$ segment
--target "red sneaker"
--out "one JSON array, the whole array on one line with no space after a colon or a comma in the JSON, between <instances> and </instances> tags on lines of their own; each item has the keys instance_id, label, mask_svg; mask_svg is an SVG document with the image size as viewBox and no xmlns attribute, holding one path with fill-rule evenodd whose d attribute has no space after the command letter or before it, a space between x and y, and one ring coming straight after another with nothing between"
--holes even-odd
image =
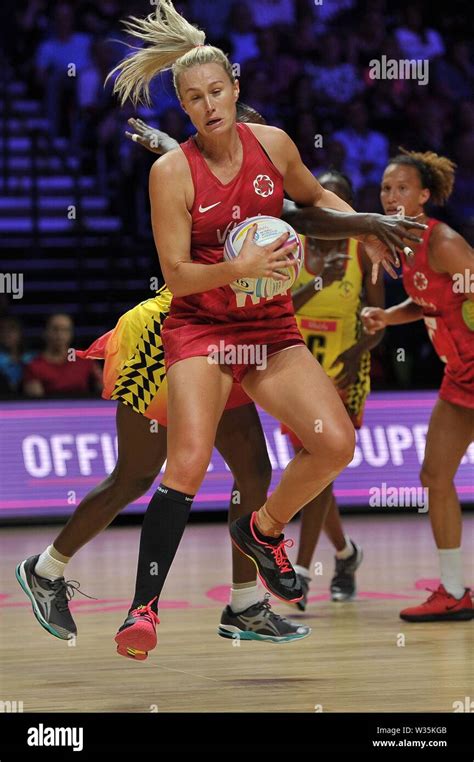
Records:
<instances>
[{"instance_id":1,"label":"red sneaker","mask_svg":"<svg viewBox=\"0 0 474 762\"><path fill-rule=\"evenodd\" d=\"M151 608L152 603L156 600L156 596L145 606L140 606L130 612L123 624L119 629L115 637L115 641L117 644L117 654L137 660L146 660L148 653L157 646L156 626L160 621L158 617Z\"/></svg>"},{"instance_id":2,"label":"red sneaker","mask_svg":"<svg viewBox=\"0 0 474 762\"><path fill-rule=\"evenodd\" d=\"M402 610L400 614L401 619L412 622L453 621L471 620L474 616L474 610L470 593L470 589L466 588L462 598L458 599L447 592L441 583L436 591L431 591L432 593L426 601L420 605Z\"/></svg>"}]
</instances>

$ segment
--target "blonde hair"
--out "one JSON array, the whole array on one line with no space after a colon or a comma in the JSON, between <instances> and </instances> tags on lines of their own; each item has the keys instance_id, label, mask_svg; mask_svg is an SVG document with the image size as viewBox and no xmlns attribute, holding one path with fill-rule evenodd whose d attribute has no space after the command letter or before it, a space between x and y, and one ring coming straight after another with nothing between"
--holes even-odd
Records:
<instances>
[{"instance_id":1,"label":"blonde hair","mask_svg":"<svg viewBox=\"0 0 474 762\"><path fill-rule=\"evenodd\" d=\"M400 154L389 161L389 163L402 164L413 167L418 170L422 187L426 188L430 191L431 199L435 205L443 205L449 198L452 192L454 185L456 164L448 158L430 151L424 152L409 151L399 146Z\"/></svg>"},{"instance_id":2,"label":"blonde hair","mask_svg":"<svg viewBox=\"0 0 474 762\"><path fill-rule=\"evenodd\" d=\"M192 66L209 63L219 63L224 69L233 83L235 79L230 61L221 49L205 44L205 33L188 22L174 7L171 0L160 0L155 12L143 19L132 17L123 23L126 32L144 42L144 47L140 48L131 47L135 52L124 59L108 74L106 82L117 73L112 92L117 94L122 106L129 97L135 106L141 102L150 105L150 84L152 79L161 72L172 69L173 83L178 97L180 97L178 82L181 73Z\"/></svg>"}]
</instances>

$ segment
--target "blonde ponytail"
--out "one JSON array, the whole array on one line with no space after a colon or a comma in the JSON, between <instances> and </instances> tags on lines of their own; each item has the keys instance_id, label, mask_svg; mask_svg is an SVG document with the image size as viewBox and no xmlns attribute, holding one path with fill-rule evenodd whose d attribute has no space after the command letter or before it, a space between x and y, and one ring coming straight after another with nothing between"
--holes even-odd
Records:
<instances>
[{"instance_id":1,"label":"blonde ponytail","mask_svg":"<svg viewBox=\"0 0 474 762\"><path fill-rule=\"evenodd\" d=\"M178 79L183 70L202 63L219 63L224 67L232 82L235 80L229 60L220 49L205 44L205 33L188 22L174 7L171 0L160 0L156 12L143 19L132 17L123 23L125 30L131 35L141 40L146 45L141 48L132 48L135 52L121 61L108 75L106 81L118 73L113 86L113 93L117 94L122 106L129 97L135 106L141 102L150 104L150 84L153 78L161 72L172 69L174 85L179 98Z\"/></svg>"}]
</instances>

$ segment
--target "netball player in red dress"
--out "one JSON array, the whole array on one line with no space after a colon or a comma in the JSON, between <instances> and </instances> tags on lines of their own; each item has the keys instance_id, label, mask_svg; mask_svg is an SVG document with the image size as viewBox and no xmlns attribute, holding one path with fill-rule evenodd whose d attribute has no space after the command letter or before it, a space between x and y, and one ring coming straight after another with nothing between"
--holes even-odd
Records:
<instances>
[{"instance_id":1,"label":"netball player in red dress","mask_svg":"<svg viewBox=\"0 0 474 762\"><path fill-rule=\"evenodd\" d=\"M147 96L149 83L158 72L171 68L180 101L198 133L177 150L168 153L153 165L150 175L152 225L164 278L174 297L162 330L168 385L167 467L143 526L139 564L144 576L130 613L115 638L121 650L148 651L157 641L148 640L149 626L137 606L145 606L149 617L178 547L194 497L207 471L217 428L234 380L240 383L249 397L296 432L304 447L288 465L276 490L258 511L231 524L232 541L256 564L260 578L270 592L288 602L301 598L301 588L286 553L283 526L351 461L354 448L354 430L340 398L299 334L288 292L257 303L250 296L242 306L231 284L239 278L272 277L279 280L278 269L290 262L284 250L285 235L269 246L258 247L249 233L239 256L231 262L223 262L223 244L230 227L255 214L281 215L284 189L297 203L351 211L350 207L322 187L302 163L295 145L283 131L268 126L236 124L236 105L239 89L227 57L218 49L204 44L205 36L176 12L170 2L161 2L155 15L129 23L128 30L151 46L136 51L116 68L115 90L123 101ZM222 341L228 346L263 345L267 358L265 367L239 364L225 365L209 363L209 349ZM380 245L370 252L376 275L380 263L391 271L392 254ZM174 506L173 522L160 523L160 506ZM150 575L151 562L158 562L158 575Z\"/></svg>"},{"instance_id":2,"label":"netball player in red dress","mask_svg":"<svg viewBox=\"0 0 474 762\"><path fill-rule=\"evenodd\" d=\"M372 333L387 326L407 323L423 319L436 352L446 364L438 399L432 413L427 435L425 454L420 476L423 486L428 489L429 511L432 529L439 555L441 583L423 604L402 610L400 617L408 622L472 619L473 609L470 592L463 584L461 545L462 518L460 505L453 480L462 458L474 435L474 253L466 241L446 224L428 217L423 209L429 199L440 206L450 197L454 181L454 165L450 160L432 153L405 152L392 159L384 172L381 190L381 200L386 214L394 214L399 208L408 215L417 216L428 225L421 244L414 246L414 258L403 262L403 283L409 298L404 302L388 309L370 308L363 309L363 318L367 332Z\"/></svg>"},{"instance_id":3,"label":"netball player in red dress","mask_svg":"<svg viewBox=\"0 0 474 762\"><path fill-rule=\"evenodd\" d=\"M163 369L156 359L160 345L160 324L169 309L171 295L164 286L154 297L133 308L120 318L114 330L97 340L82 355L104 359L104 398L118 400L117 417L118 458L114 471L83 498L65 526L51 544L40 554L33 555L19 564L18 576L33 605L38 620L49 633L65 639L78 633L69 608L67 597L79 588L64 580L65 568L79 550L110 523L125 506L145 493L154 481L166 458L166 396ZM235 383L218 427L215 444L235 478L231 495L239 494L239 501L231 500L229 507L230 522L265 502L271 475L271 468L259 417L255 405ZM266 594L263 600L257 586L255 565L235 548L232 557L232 584L229 604L223 611L218 632L224 637L281 642L304 637L311 629L273 613ZM402 246L405 239L422 240L408 232L414 222L381 215L352 214L314 207L297 209L295 204L285 199L283 217L290 218L292 226L306 234L333 238L372 233L388 244ZM178 143L163 133L135 120L130 120L141 145L160 154L178 147ZM237 103L238 121L264 123L263 118L249 106ZM147 418L159 422L158 430L152 429ZM132 657L143 660L146 654L137 654ZM150 346L149 355L143 342ZM161 505L161 518L165 518Z\"/></svg>"}]
</instances>

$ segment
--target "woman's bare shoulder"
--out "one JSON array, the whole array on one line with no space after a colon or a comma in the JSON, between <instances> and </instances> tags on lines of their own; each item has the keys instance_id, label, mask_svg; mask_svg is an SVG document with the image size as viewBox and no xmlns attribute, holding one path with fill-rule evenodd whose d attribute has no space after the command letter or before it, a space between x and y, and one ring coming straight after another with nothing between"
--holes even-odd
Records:
<instances>
[{"instance_id":1,"label":"woman's bare shoulder","mask_svg":"<svg viewBox=\"0 0 474 762\"><path fill-rule=\"evenodd\" d=\"M164 155L159 157L153 164L150 171L151 176L158 178L171 178L177 176L184 176L189 175L189 166L184 153L181 148L177 147L169 151Z\"/></svg>"},{"instance_id":2,"label":"woman's bare shoulder","mask_svg":"<svg viewBox=\"0 0 474 762\"><path fill-rule=\"evenodd\" d=\"M263 139L270 141L276 145L283 145L291 139L284 130L270 125L264 125L251 123L247 123L247 125L259 140Z\"/></svg>"}]
</instances>

